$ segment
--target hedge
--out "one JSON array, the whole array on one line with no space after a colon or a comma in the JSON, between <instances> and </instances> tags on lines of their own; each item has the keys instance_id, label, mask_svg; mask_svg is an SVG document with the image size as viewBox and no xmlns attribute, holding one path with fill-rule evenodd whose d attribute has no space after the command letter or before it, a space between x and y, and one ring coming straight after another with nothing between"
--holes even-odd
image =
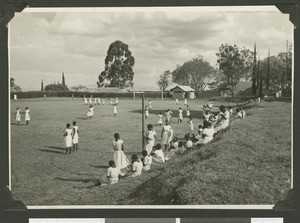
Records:
<instances>
[{"instance_id":1,"label":"hedge","mask_svg":"<svg viewBox=\"0 0 300 223\"><path fill-rule=\"evenodd\" d=\"M18 99L27 98L43 98L45 94L47 98L48 97L72 97L72 95L76 98L83 98L85 94L85 97L90 97L91 95L94 99L96 97L105 98L113 98L117 97L122 98L133 98L133 92L124 92L126 93L118 92L119 93L113 92L88 92L68 91L57 92L53 91L30 91L26 92L11 92L11 99L13 99L16 94ZM152 98L161 98L161 92L157 91L145 91L145 97ZM172 96L165 92L163 97L170 97ZM141 93L136 93L136 97L141 97Z\"/></svg>"}]
</instances>

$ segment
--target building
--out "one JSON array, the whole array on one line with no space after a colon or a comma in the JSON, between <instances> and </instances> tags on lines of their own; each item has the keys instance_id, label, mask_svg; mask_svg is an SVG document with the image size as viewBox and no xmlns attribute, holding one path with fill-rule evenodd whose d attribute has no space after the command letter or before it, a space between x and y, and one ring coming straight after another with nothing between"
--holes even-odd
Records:
<instances>
[{"instance_id":1,"label":"building","mask_svg":"<svg viewBox=\"0 0 300 223\"><path fill-rule=\"evenodd\" d=\"M195 98L195 90L189 86L176 85L176 86L170 89L170 93L171 93L173 98L177 98L180 99L184 98L193 99Z\"/></svg>"}]
</instances>

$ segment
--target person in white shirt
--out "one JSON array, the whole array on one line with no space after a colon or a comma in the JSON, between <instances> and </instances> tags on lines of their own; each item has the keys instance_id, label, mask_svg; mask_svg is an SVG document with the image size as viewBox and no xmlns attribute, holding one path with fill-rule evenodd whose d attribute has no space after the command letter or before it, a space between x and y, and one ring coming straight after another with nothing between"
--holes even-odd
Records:
<instances>
[{"instance_id":1,"label":"person in white shirt","mask_svg":"<svg viewBox=\"0 0 300 223\"><path fill-rule=\"evenodd\" d=\"M149 153L148 155L148 152L145 150L142 151L143 159L142 157L143 166L143 170L147 171L148 169L149 171L152 163L152 157Z\"/></svg>"},{"instance_id":2,"label":"person in white shirt","mask_svg":"<svg viewBox=\"0 0 300 223\"><path fill-rule=\"evenodd\" d=\"M219 112L220 120L220 121L218 125L216 125L217 127L215 128L215 132L217 132L228 127L229 124L230 114L229 112L224 105L222 105L219 107L220 113Z\"/></svg>"},{"instance_id":3,"label":"person in white shirt","mask_svg":"<svg viewBox=\"0 0 300 223\"><path fill-rule=\"evenodd\" d=\"M117 104L114 104L113 109L114 116L117 116Z\"/></svg>"},{"instance_id":4,"label":"person in white shirt","mask_svg":"<svg viewBox=\"0 0 300 223\"><path fill-rule=\"evenodd\" d=\"M132 165L131 169L132 173L128 176L133 177L135 177L141 175L143 167L143 165L142 161L139 160L137 156L138 155L132 155L131 160L132 158Z\"/></svg>"},{"instance_id":5,"label":"person in white shirt","mask_svg":"<svg viewBox=\"0 0 300 223\"><path fill-rule=\"evenodd\" d=\"M213 134L214 136L215 131L210 122L207 122L206 124L206 128L203 129L202 134L202 138L195 144L205 144L209 142L213 139Z\"/></svg>"},{"instance_id":6,"label":"person in white shirt","mask_svg":"<svg viewBox=\"0 0 300 223\"><path fill-rule=\"evenodd\" d=\"M107 171L107 174L108 184L114 184L118 182L120 176L124 176L126 174L121 173L120 169L117 167L116 166L114 161L112 160L110 161L109 162L109 167Z\"/></svg>"},{"instance_id":7,"label":"person in white shirt","mask_svg":"<svg viewBox=\"0 0 300 223\"><path fill-rule=\"evenodd\" d=\"M236 119L242 119L243 117L242 118L242 113L240 109L238 108L237 107L236 112L237 112L235 118Z\"/></svg>"},{"instance_id":8,"label":"person in white shirt","mask_svg":"<svg viewBox=\"0 0 300 223\"><path fill-rule=\"evenodd\" d=\"M116 134L115 132L114 137L115 138L112 143L113 144L114 156L114 161L117 167L120 169L126 168L129 164L129 161L124 153L123 139L122 141L120 138L120 136L117 132Z\"/></svg>"},{"instance_id":9,"label":"person in white shirt","mask_svg":"<svg viewBox=\"0 0 300 223\"><path fill-rule=\"evenodd\" d=\"M161 148L161 144L157 144L155 147L155 151L153 153L153 159L158 162L165 162L165 157L163 152Z\"/></svg>"}]
</instances>

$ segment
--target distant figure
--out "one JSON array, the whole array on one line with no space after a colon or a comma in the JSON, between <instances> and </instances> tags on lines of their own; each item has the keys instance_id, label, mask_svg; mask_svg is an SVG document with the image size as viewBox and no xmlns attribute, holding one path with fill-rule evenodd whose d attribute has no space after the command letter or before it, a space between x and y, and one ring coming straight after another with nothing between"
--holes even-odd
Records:
<instances>
[{"instance_id":1,"label":"distant figure","mask_svg":"<svg viewBox=\"0 0 300 223\"><path fill-rule=\"evenodd\" d=\"M92 95L89 99L89 104L92 105Z\"/></svg>"},{"instance_id":2,"label":"distant figure","mask_svg":"<svg viewBox=\"0 0 300 223\"><path fill-rule=\"evenodd\" d=\"M74 98L74 94L72 94L71 98L72 96L72 101Z\"/></svg>"},{"instance_id":3,"label":"distant figure","mask_svg":"<svg viewBox=\"0 0 300 223\"><path fill-rule=\"evenodd\" d=\"M28 107L26 107L25 110L25 119L26 125L28 125L30 120L30 113L29 115L30 111Z\"/></svg>"},{"instance_id":4,"label":"distant figure","mask_svg":"<svg viewBox=\"0 0 300 223\"><path fill-rule=\"evenodd\" d=\"M93 105L89 105L89 109L87 113L87 115L89 119L93 117L94 113L94 110Z\"/></svg>"},{"instance_id":5,"label":"distant figure","mask_svg":"<svg viewBox=\"0 0 300 223\"><path fill-rule=\"evenodd\" d=\"M119 177L123 176L126 174L122 174L119 168L118 168L113 160L109 161L109 167L107 171L107 174L108 184L114 184L118 182L119 181Z\"/></svg>"},{"instance_id":6,"label":"distant figure","mask_svg":"<svg viewBox=\"0 0 300 223\"><path fill-rule=\"evenodd\" d=\"M181 107L179 107L178 114L178 122L181 123L182 123L183 119L183 111Z\"/></svg>"},{"instance_id":7,"label":"distant figure","mask_svg":"<svg viewBox=\"0 0 300 223\"><path fill-rule=\"evenodd\" d=\"M112 100L109 98L108 100L110 105L112 105Z\"/></svg>"},{"instance_id":8,"label":"distant figure","mask_svg":"<svg viewBox=\"0 0 300 223\"><path fill-rule=\"evenodd\" d=\"M46 94L44 94L43 98L45 101L46 97Z\"/></svg>"},{"instance_id":9,"label":"distant figure","mask_svg":"<svg viewBox=\"0 0 300 223\"><path fill-rule=\"evenodd\" d=\"M173 135L173 131L171 127L170 123L167 119L164 126L161 133L162 142L163 146L164 144L165 150L169 149L170 145L171 140L172 142Z\"/></svg>"},{"instance_id":10,"label":"distant figure","mask_svg":"<svg viewBox=\"0 0 300 223\"><path fill-rule=\"evenodd\" d=\"M149 124L147 125L148 133L144 133L145 135L144 134L146 141L147 139L147 145L146 143L145 150L149 153L147 154L151 154L153 147L155 143L156 136L156 132L153 128L153 125Z\"/></svg>"},{"instance_id":11,"label":"distant figure","mask_svg":"<svg viewBox=\"0 0 300 223\"><path fill-rule=\"evenodd\" d=\"M117 167L120 169L126 168L129 164L129 161L123 151L124 151L123 139L122 141L120 138L120 136L117 132L116 134L115 132L114 137L115 138L112 143L113 144L114 156L114 161Z\"/></svg>"},{"instance_id":12,"label":"distant figure","mask_svg":"<svg viewBox=\"0 0 300 223\"><path fill-rule=\"evenodd\" d=\"M17 99L17 95L15 93L14 95L14 101L18 100Z\"/></svg>"},{"instance_id":13,"label":"distant figure","mask_svg":"<svg viewBox=\"0 0 300 223\"><path fill-rule=\"evenodd\" d=\"M97 104L100 105L101 104L101 100L98 96L97 98Z\"/></svg>"},{"instance_id":14,"label":"distant figure","mask_svg":"<svg viewBox=\"0 0 300 223\"><path fill-rule=\"evenodd\" d=\"M150 99L148 102L149 111L150 110L152 109L152 103Z\"/></svg>"},{"instance_id":15,"label":"distant figure","mask_svg":"<svg viewBox=\"0 0 300 223\"><path fill-rule=\"evenodd\" d=\"M84 97L84 104L87 105L88 101L87 102L87 98Z\"/></svg>"},{"instance_id":16,"label":"distant figure","mask_svg":"<svg viewBox=\"0 0 300 223\"><path fill-rule=\"evenodd\" d=\"M118 103L118 97L116 97L115 102L117 105Z\"/></svg>"},{"instance_id":17,"label":"distant figure","mask_svg":"<svg viewBox=\"0 0 300 223\"><path fill-rule=\"evenodd\" d=\"M231 116L233 113L233 108L231 107L229 107L228 110Z\"/></svg>"},{"instance_id":18,"label":"distant figure","mask_svg":"<svg viewBox=\"0 0 300 223\"><path fill-rule=\"evenodd\" d=\"M104 106L105 104L105 98L103 98L102 103Z\"/></svg>"},{"instance_id":19,"label":"distant figure","mask_svg":"<svg viewBox=\"0 0 300 223\"><path fill-rule=\"evenodd\" d=\"M97 105L97 98L94 98L94 105Z\"/></svg>"},{"instance_id":20,"label":"distant figure","mask_svg":"<svg viewBox=\"0 0 300 223\"><path fill-rule=\"evenodd\" d=\"M209 101L208 106L208 107L210 110L213 106L213 101Z\"/></svg>"},{"instance_id":21,"label":"distant figure","mask_svg":"<svg viewBox=\"0 0 300 223\"><path fill-rule=\"evenodd\" d=\"M163 116L161 112L160 112L158 116L159 118L158 122L159 126L161 126L163 122L162 120Z\"/></svg>"},{"instance_id":22,"label":"distant figure","mask_svg":"<svg viewBox=\"0 0 300 223\"><path fill-rule=\"evenodd\" d=\"M189 125L189 129L190 133L194 133L194 127L192 119L192 116L189 116L189 120L187 122Z\"/></svg>"},{"instance_id":23,"label":"distant figure","mask_svg":"<svg viewBox=\"0 0 300 223\"><path fill-rule=\"evenodd\" d=\"M190 108L188 104L187 106L186 111L186 115L188 119L190 116Z\"/></svg>"},{"instance_id":24,"label":"distant figure","mask_svg":"<svg viewBox=\"0 0 300 223\"><path fill-rule=\"evenodd\" d=\"M145 118L147 119L149 115L149 111L147 105L145 107Z\"/></svg>"},{"instance_id":25,"label":"distant figure","mask_svg":"<svg viewBox=\"0 0 300 223\"><path fill-rule=\"evenodd\" d=\"M76 121L73 121L72 137L73 148L73 152L74 150L78 150L79 133L78 127L76 123Z\"/></svg>"},{"instance_id":26,"label":"distant figure","mask_svg":"<svg viewBox=\"0 0 300 223\"><path fill-rule=\"evenodd\" d=\"M148 154L146 150L143 150L142 152L143 158L141 160L143 163L143 170L146 170L144 171L150 170L150 169L152 162L152 156L149 154Z\"/></svg>"},{"instance_id":27,"label":"distant figure","mask_svg":"<svg viewBox=\"0 0 300 223\"><path fill-rule=\"evenodd\" d=\"M244 109L242 108L244 107L239 108L241 109L242 117L244 119L245 119L246 113Z\"/></svg>"},{"instance_id":28,"label":"distant figure","mask_svg":"<svg viewBox=\"0 0 300 223\"><path fill-rule=\"evenodd\" d=\"M16 118L17 124L20 124L21 118L21 114L20 113L21 111L19 107L17 107L16 110Z\"/></svg>"},{"instance_id":29,"label":"distant figure","mask_svg":"<svg viewBox=\"0 0 300 223\"><path fill-rule=\"evenodd\" d=\"M240 109L238 108L236 108L236 114L235 119L242 119L242 113Z\"/></svg>"},{"instance_id":30,"label":"distant figure","mask_svg":"<svg viewBox=\"0 0 300 223\"><path fill-rule=\"evenodd\" d=\"M178 98L175 99L175 104L178 105Z\"/></svg>"},{"instance_id":31,"label":"distant figure","mask_svg":"<svg viewBox=\"0 0 300 223\"><path fill-rule=\"evenodd\" d=\"M70 125L68 122L66 125L66 129L63 136L64 136L66 150L65 154L69 153L68 154L72 153L71 152L72 142L72 129L70 129Z\"/></svg>"},{"instance_id":32,"label":"distant figure","mask_svg":"<svg viewBox=\"0 0 300 223\"><path fill-rule=\"evenodd\" d=\"M117 104L114 104L113 109L114 116L117 116Z\"/></svg>"},{"instance_id":33,"label":"distant figure","mask_svg":"<svg viewBox=\"0 0 300 223\"><path fill-rule=\"evenodd\" d=\"M187 99L188 98L185 98L184 103L184 105L187 105L188 104Z\"/></svg>"}]
</instances>

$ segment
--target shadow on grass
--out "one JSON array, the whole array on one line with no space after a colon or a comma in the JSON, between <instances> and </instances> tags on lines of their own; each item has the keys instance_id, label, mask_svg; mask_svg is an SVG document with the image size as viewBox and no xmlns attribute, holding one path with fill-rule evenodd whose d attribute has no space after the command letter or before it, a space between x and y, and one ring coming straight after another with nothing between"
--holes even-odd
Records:
<instances>
[{"instance_id":1,"label":"shadow on grass","mask_svg":"<svg viewBox=\"0 0 300 223\"><path fill-rule=\"evenodd\" d=\"M90 183L92 183L92 185L84 186L73 186L73 188L90 188L97 187L101 186L100 181L96 179L71 179L65 178L57 177L53 179L57 180L68 181L75 182Z\"/></svg>"},{"instance_id":2,"label":"shadow on grass","mask_svg":"<svg viewBox=\"0 0 300 223\"><path fill-rule=\"evenodd\" d=\"M90 167L93 167L102 169L106 169L110 166L104 165L90 165Z\"/></svg>"},{"instance_id":3,"label":"shadow on grass","mask_svg":"<svg viewBox=\"0 0 300 223\"><path fill-rule=\"evenodd\" d=\"M20 124L16 123L11 123L11 125L21 126L25 126L25 124L21 124L20 122Z\"/></svg>"},{"instance_id":4,"label":"shadow on grass","mask_svg":"<svg viewBox=\"0 0 300 223\"><path fill-rule=\"evenodd\" d=\"M202 119L203 115L203 111L201 110L190 110L191 116L195 119ZM165 114L166 110L150 110L149 113L150 117L152 115L157 115L157 117L160 113L161 112L163 116ZM173 123L177 123L178 114L178 110L172 110L173 114L172 124ZM141 114L142 112L142 110L140 109L136 110L131 110L130 112L134 113L138 113ZM181 108L184 110L184 114L183 115L185 119L186 117L185 106Z\"/></svg>"},{"instance_id":5,"label":"shadow on grass","mask_svg":"<svg viewBox=\"0 0 300 223\"><path fill-rule=\"evenodd\" d=\"M79 117L75 119L79 120L88 120L90 118L86 117Z\"/></svg>"},{"instance_id":6,"label":"shadow on grass","mask_svg":"<svg viewBox=\"0 0 300 223\"><path fill-rule=\"evenodd\" d=\"M42 152L46 152L60 154L66 154L64 152L54 151L55 150L41 149L36 149Z\"/></svg>"},{"instance_id":7,"label":"shadow on grass","mask_svg":"<svg viewBox=\"0 0 300 223\"><path fill-rule=\"evenodd\" d=\"M61 147L53 146L44 146L51 149L53 149L64 150L65 152L65 148Z\"/></svg>"}]
</instances>

